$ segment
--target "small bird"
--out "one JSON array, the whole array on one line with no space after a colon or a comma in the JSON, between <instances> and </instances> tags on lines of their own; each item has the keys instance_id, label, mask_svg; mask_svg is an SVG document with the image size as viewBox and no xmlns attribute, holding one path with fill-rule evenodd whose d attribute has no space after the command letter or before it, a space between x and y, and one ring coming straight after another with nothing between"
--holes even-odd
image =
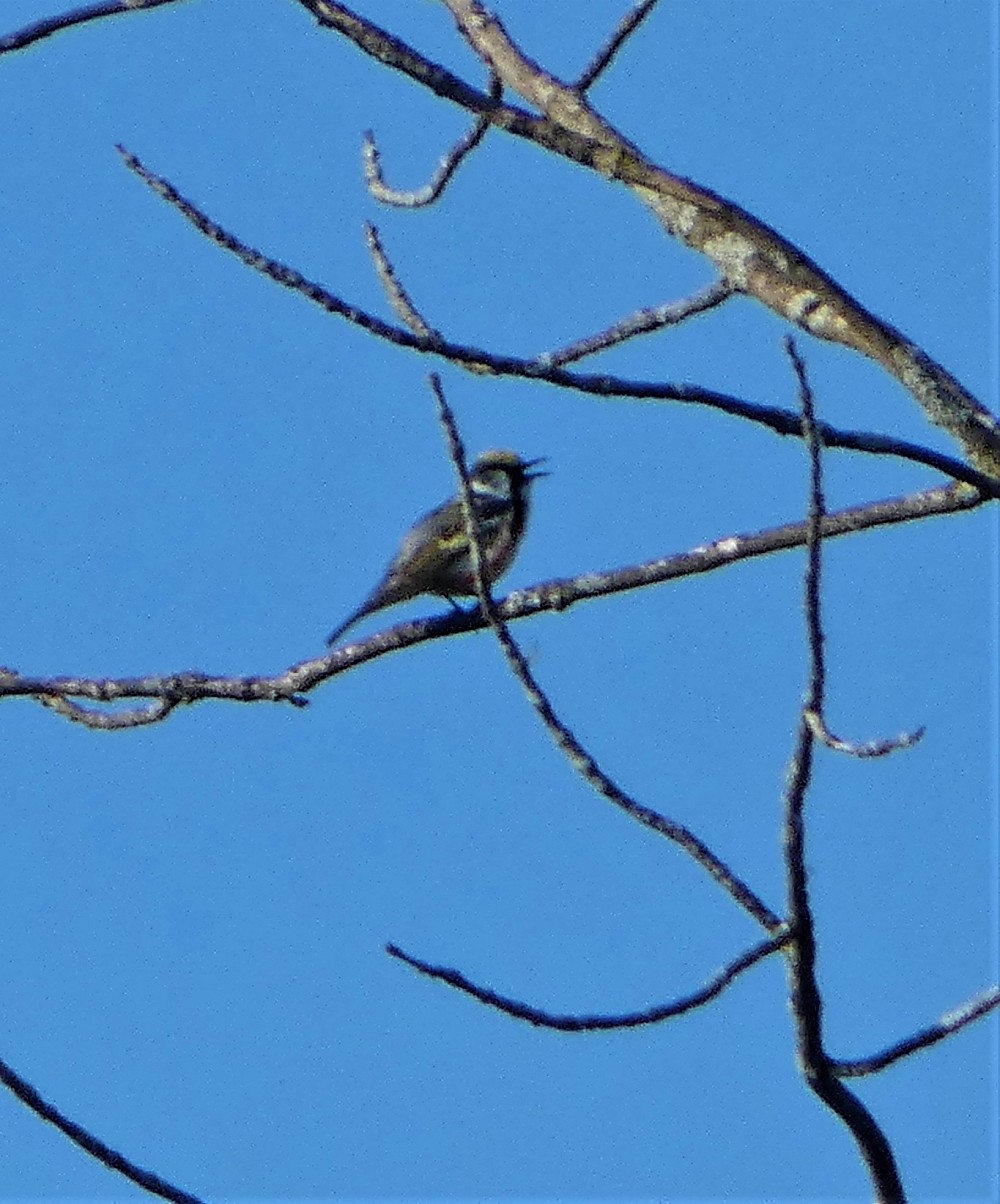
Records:
<instances>
[{"instance_id":1,"label":"small bird","mask_svg":"<svg viewBox=\"0 0 1000 1204\"><path fill-rule=\"evenodd\" d=\"M454 606L453 596L475 596L476 592L462 499L460 493L423 516L408 533L381 581L361 605L326 640L331 646L353 625L367 615L422 594L435 594L449 599ZM491 450L483 453L473 465L469 480L474 513L479 526L485 580L492 585L510 568L524 535L528 514L531 482L547 473L529 471L545 457L526 460L511 450Z\"/></svg>"}]
</instances>

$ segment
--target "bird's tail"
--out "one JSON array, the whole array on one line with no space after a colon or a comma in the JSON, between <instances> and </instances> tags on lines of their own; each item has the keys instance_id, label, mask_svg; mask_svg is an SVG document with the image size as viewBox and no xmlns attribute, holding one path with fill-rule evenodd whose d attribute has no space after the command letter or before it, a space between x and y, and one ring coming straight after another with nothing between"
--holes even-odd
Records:
<instances>
[{"instance_id":1,"label":"bird's tail","mask_svg":"<svg viewBox=\"0 0 1000 1204\"><path fill-rule=\"evenodd\" d=\"M370 612L372 608L366 603L354 612L342 623L330 633L326 640L327 646L333 646L347 631L351 627Z\"/></svg>"}]
</instances>

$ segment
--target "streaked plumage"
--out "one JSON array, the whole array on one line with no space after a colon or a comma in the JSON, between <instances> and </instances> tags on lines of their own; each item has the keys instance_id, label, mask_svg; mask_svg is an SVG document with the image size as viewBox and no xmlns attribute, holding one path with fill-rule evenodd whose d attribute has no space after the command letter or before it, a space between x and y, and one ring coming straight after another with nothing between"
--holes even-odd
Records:
<instances>
[{"instance_id":1,"label":"streaked plumage","mask_svg":"<svg viewBox=\"0 0 1000 1204\"><path fill-rule=\"evenodd\" d=\"M405 537L397 555L389 565L382 580L363 603L327 638L327 644L333 644L354 624L367 615L422 594L433 594L445 597L476 595L461 497L456 495L421 518ZM546 473L529 471L539 460L525 460L509 449L486 451L475 463L469 476L473 505L479 523L485 574L490 584L498 580L511 565L522 540L528 516L531 481Z\"/></svg>"}]
</instances>

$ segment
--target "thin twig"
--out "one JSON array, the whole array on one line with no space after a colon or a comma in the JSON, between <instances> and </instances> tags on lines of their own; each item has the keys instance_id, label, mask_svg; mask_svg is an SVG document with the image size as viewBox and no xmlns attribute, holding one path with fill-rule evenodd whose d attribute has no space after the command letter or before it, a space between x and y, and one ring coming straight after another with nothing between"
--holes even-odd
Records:
<instances>
[{"instance_id":1,"label":"thin twig","mask_svg":"<svg viewBox=\"0 0 1000 1204\"><path fill-rule=\"evenodd\" d=\"M544 367L560 367L605 350L629 340L682 322L719 306L735 294L736 290L726 281L719 280L687 298L654 308L643 309L621 320L610 328L579 340L559 350L541 354L535 362Z\"/></svg>"},{"instance_id":2,"label":"thin twig","mask_svg":"<svg viewBox=\"0 0 1000 1204\"><path fill-rule=\"evenodd\" d=\"M151 190L174 207L206 237L270 279L391 344L440 357L478 374L486 373L531 379L595 396L664 400L701 405L763 425L779 435L802 436L801 416L789 410L753 403L730 395L692 385L633 381L606 375L572 373L559 368L546 368L536 360L502 355L457 343L428 340L387 322L341 298L282 262L268 257L231 234L183 196L165 178L154 175L130 152L119 144L117 148L127 167L144 180ZM895 456L930 467L977 488L984 496L1000 498L1000 483L957 459L911 443L870 432L843 431L823 423L818 427L824 445L872 454Z\"/></svg>"},{"instance_id":3,"label":"thin twig","mask_svg":"<svg viewBox=\"0 0 1000 1204\"><path fill-rule=\"evenodd\" d=\"M992 1012L1000 1008L1000 987L992 987L980 995L941 1017L938 1022L892 1044L878 1053L865 1058L849 1060L837 1059L831 1061L831 1069L839 1078L858 1077L873 1074L918 1051L927 1048L952 1035Z\"/></svg>"},{"instance_id":4,"label":"thin twig","mask_svg":"<svg viewBox=\"0 0 1000 1204\"><path fill-rule=\"evenodd\" d=\"M481 608L501 645L511 667L550 734L576 770L596 791L635 820L681 847L742 907L772 936L784 930L782 921L704 842L685 826L638 802L619 787L601 768L568 727L562 722L532 674L525 657L506 628L481 570L482 561L478 526L474 514L464 450L459 432L438 376L432 373L430 379L455 466L462 484L463 503L472 551L473 572Z\"/></svg>"},{"instance_id":5,"label":"thin twig","mask_svg":"<svg viewBox=\"0 0 1000 1204\"><path fill-rule=\"evenodd\" d=\"M788 938L786 934L761 942L732 961L700 989L667 1004L657 1005L644 1010L616 1015L578 1015L553 1013L510 998L474 983L458 970L437 966L412 956L393 944L386 946L387 952L428 977L441 981L472 996L481 1002L517 1019L524 1020L535 1026L573 1033L634 1028L661 1022L693 1010L718 997L738 976L764 958L781 948Z\"/></svg>"},{"instance_id":6,"label":"thin twig","mask_svg":"<svg viewBox=\"0 0 1000 1204\"><path fill-rule=\"evenodd\" d=\"M817 430L813 397L805 367L791 336L786 336L785 346L797 378L802 407L805 436L810 459L810 491L809 530L807 539L808 561L805 583L805 610L808 640L812 655L812 682L810 688L810 702L803 712L803 719L808 725L812 736L831 749L861 758L873 758L911 747L921 739L926 729L922 727L893 739L874 740L861 743L849 743L834 735L828 728L823 710L826 691L825 635L822 628L820 600L822 568L821 545L821 530L826 511L822 487L821 444Z\"/></svg>"},{"instance_id":7,"label":"thin twig","mask_svg":"<svg viewBox=\"0 0 1000 1204\"><path fill-rule=\"evenodd\" d=\"M404 323L414 334L423 339L441 341L441 335L428 324L416 308L413 302L398 276L384 249L379 232L372 223L365 222L366 242L375 263L376 269L393 309Z\"/></svg>"},{"instance_id":8,"label":"thin twig","mask_svg":"<svg viewBox=\"0 0 1000 1204\"><path fill-rule=\"evenodd\" d=\"M832 733L827 726L825 717L812 711L807 711L805 717L815 738L832 750L863 759L877 758L910 748L919 742L927 731L924 725L911 731L901 733L895 737L859 742L848 742Z\"/></svg>"},{"instance_id":9,"label":"thin twig","mask_svg":"<svg viewBox=\"0 0 1000 1204\"><path fill-rule=\"evenodd\" d=\"M0 1081L28 1108L42 1119L49 1122L73 1142L107 1168L121 1175L146 1191L177 1204L203 1204L199 1198L175 1186L154 1173L140 1167L96 1137L45 1100L34 1087L19 1075L4 1061L0 1059Z\"/></svg>"},{"instance_id":10,"label":"thin twig","mask_svg":"<svg viewBox=\"0 0 1000 1204\"><path fill-rule=\"evenodd\" d=\"M37 698L42 705L65 718L94 730L115 731L149 725L166 719L181 702L178 698L160 698L145 706L119 711L102 711L83 706L62 695L41 695Z\"/></svg>"},{"instance_id":11,"label":"thin twig","mask_svg":"<svg viewBox=\"0 0 1000 1204\"><path fill-rule=\"evenodd\" d=\"M598 53L573 87L582 94L588 90L613 60L624 43L652 10L659 0L641 0L622 20L603 48Z\"/></svg>"},{"instance_id":12,"label":"thin twig","mask_svg":"<svg viewBox=\"0 0 1000 1204\"><path fill-rule=\"evenodd\" d=\"M462 163L482 141L493 123L488 116L479 116L466 134L456 142L442 159L432 179L420 189L409 191L396 190L386 184L381 165L381 156L372 131L368 130L364 133L362 150L365 179L370 193L377 201L397 207L408 208L426 207L439 199ZM495 74L491 73L487 95L498 101L502 98L503 86Z\"/></svg>"},{"instance_id":13,"label":"thin twig","mask_svg":"<svg viewBox=\"0 0 1000 1204\"><path fill-rule=\"evenodd\" d=\"M813 772L814 738L806 713L822 714L824 698L823 634L819 601L821 570L822 523L824 515L821 446L816 427L813 398L803 363L790 337L786 345L798 378L805 439L810 461L810 482L807 539L808 560L805 587L806 624L810 653L810 674L807 698L800 715L795 749L788 774L783 832L788 897L787 914L793 938L787 948L792 1012L796 1030L796 1046L800 1070L813 1093L843 1121L852 1134L871 1175L877 1201L883 1204L902 1202L905 1197L890 1144L869 1110L834 1075L823 1041L823 1003L816 975L817 946L809 892L805 843L804 807Z\"/></svg>"},{"instance_id":14,"label":"thin twig","mask_svg":"<svg viewBox=\"0 0 1000 1204\"><path fill-rule=\"evenodd\" d=\"M0 36L0 54L21 49L70 27L106 17L142 10L146 10L170 3L175 3L179 0L103 0L103 2L79 7L62 14L42 19L6 35Z\"/></svg>"}]
</instances>

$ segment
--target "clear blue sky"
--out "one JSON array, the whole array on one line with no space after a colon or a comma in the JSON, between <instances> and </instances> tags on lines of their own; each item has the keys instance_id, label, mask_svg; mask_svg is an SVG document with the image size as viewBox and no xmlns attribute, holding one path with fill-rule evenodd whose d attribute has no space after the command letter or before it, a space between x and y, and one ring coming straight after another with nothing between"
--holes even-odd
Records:
<instances>
[{"instance_id":1,"label":"clear blue sky","mask_svg":"<svg viewBox=\"0 0 1000 1204\"><path fill-rule=\"evenodd\" d=\"M781 960L760 964L715 1004L673 1023L626 1034L569 1036L530 1029L412 973L382 952L386 941L558 1012L628 1011L687 994L759 935L690 862L594 797L550 744L486 632L370 663L315 692L309 709L203 704L144 731L94 735L22 700L3 704L0 835L1 1054L54 1103L136 1160L204 1197L868 1198L868 1181L846 1133L797 1079ZM453 487L422 358L382 345L257 276L205 241L120 166L118 140L246 239L363 305L388 312L362 242L362 221L374 220L419 306L451 338L532 355L709 282L708 264L668 241L624 190L492 133L435 210L382 211L360 178L360 132L375 129L391 183L420 186L467 118L318 28L292 0L192 0L80 28L0 61L0 380L3 390L2 663L36 674L267 673L323 652L323 637L369 590L409 522ZM655 159L742 203L804 248L864 303L924 346L991 407L997 407L996 34L989 0L869 0L864 4L665 0L593 95L596 105ZM826 559L831 725L859 740L928 725L918 749L877 763L822 755L807 815L830 1047L860 1057L924 1025L996 979L997 947L997 521L995 509L838 542ZM800 552L518 623L515 630L562 714L628 791L693 828L780 910L780 796L805 677ZM801 516L807 474L801 446L712 413L668 404L604 402L442 369L471 451L502 444L551 459L512 587L653 558ZM894 1146L911 1197L986 1199L996 1187L996 1022L857 1084ZM744 302L591 363L594 370L706 385L770 404L796 404L779 323L753 303ZM134 1193L5 1094L0 1097L0 1197L130 1197ZM951 448L900 388L855 354L803 342L824 419ZM531 56L572 77L625 9L625 0L502 0L497 8ZM381 0L363 11L478 83L481 73L440 5ZM930 486L929 470L838 453L826 460L833 508ZM53 11L54 0L3 0L0 33ZM441 610L425 598L383 620Z\"/></svg>"}]
</instances>

